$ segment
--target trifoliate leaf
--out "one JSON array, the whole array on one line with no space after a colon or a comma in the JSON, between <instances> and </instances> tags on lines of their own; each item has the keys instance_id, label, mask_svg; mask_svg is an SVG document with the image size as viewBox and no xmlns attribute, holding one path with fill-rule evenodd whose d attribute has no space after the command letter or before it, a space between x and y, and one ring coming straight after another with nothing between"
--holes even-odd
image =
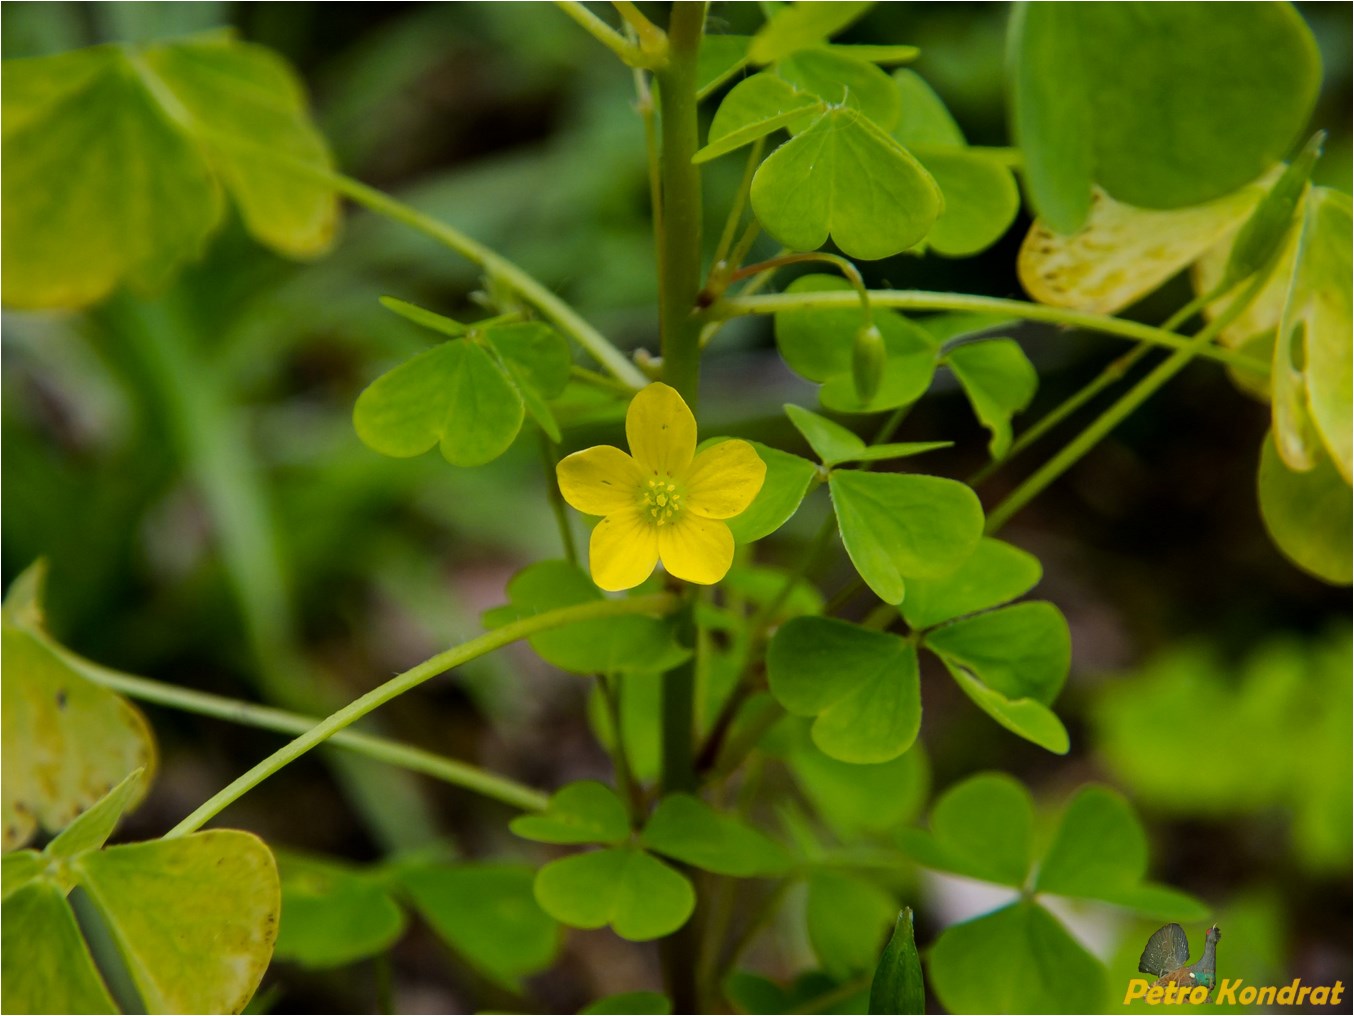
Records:
<instances>
[{"instance_id":1,"label":"trifoliate leaf","mask_svg":"<svg viewBox=\"0 0 1354 1016\"><path fill-rule=\"evenodd\" d=\"M519 432L525 413L522 397L502 367L474 340L461 339L447 342L419 354L375 380L360 394L354 409L354 425L361 440L375 451L394 457L412 457L439 445L443 456L450 464L469 467L489 463L507 450Z\"/></svg>"},{"instance_id":2,"label":"trifoliate leaf","mask_svg":"<svg viewBox=\"0 0 1354 1016\"><path fill-rule=\"evenodd\" d=\"M751 185L751 205L764 228L784 245L801 251L816 250L831 238L848 257L870 260L891 256L913 246L927 235L944 205L938 186L916 159L878 127L855 110L842 108L829 111L803 132L774 151L758 169Z\"/></svg>"}]
</instances>

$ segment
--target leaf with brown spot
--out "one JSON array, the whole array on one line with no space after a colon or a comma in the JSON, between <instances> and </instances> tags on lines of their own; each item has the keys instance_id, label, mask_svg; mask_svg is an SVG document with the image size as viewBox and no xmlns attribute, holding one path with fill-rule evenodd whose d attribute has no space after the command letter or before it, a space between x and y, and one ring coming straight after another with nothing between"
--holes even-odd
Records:
<instances>
[{"instance_id":1,"label":"leaf with brown spot","mask_svg":"<svg viewBox=\"0 0 1354 1016\"><path fill-rule=\"evenodd\" d=\"M149 786L156 762L156 749L150 729L141 713L122 697L91 682L81 671L95 666L58 645L43 630L40 603L43 566L39 562L16 579L3 606L0 656L5 678L0 687L3 713L0 782L1 843L5 852L28 842L39 826L52 833L62 830L138 767L148 770L142 787ZM133 807L145 794L142 788L128 804Z\"/></svg>"}]
</instances>

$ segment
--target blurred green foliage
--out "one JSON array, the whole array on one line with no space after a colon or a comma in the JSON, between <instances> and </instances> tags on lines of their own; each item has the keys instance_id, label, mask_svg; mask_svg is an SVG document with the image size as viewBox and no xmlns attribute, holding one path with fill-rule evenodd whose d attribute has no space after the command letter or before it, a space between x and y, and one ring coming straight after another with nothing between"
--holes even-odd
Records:
<instances>
[{"instance_id":1,"label":"blurred green foliage","mask_svg":"<svg viewBox=\"0 0 1354 1016\"><path fill-rule=\"evenodd\" d=\"M534 449L527 441L473 474L428 457L399 462L368 452L351 429L352 404L366 383L427 348L429 336L379 305L390 294L468 321L484 316L481 278L425 239L358 212L330 257L302 267L260 250L231 211L210 248L155 305L123 297L88 314L5 314L1 425L5 581L43 554L52 564L51 628L79 652L112 665L234 695L298 703L351 698L383 675L469 634L521 565L560 553ZM1048 595L1066 604L1078 654L1065 704L1077 774L1103 769L1143 813L1164 878L1210 901L1227 932L1219 968L1256 981L1311 970L1348 978L1347 865L1350 847L1348 598L1295 573L1266 545L1253 504L1253 465L1266 415L1210 374L1163 395L1158 416L1130 424L1077 482L1049 497L1025 535L1046 561ZM642 133L629 80L556 13L505 4L408 5L4 4L4 57L42 55L100 41L157 39L230 23L299 66L338 164L497 247L563 294L624 347L655 346L655 272ZM1045 799L1065 796L1066 772L980 716L946 679L922 666L923 746L878 765L848 766L814 744L807 720L785 720L763 738L758 778L787 801L778 819L800 853L850 870L813 876L781 901L776 936L729 980L728 998L744 1011L865 1011L868 977L904 888L917 899L919 940L934 943L941 923L926 911L946 895L900 860L897 829L922 810L931 777L943 789L979 766L1011 768ZM304 973L393 947L397 998L436 989L439 1007L522 1004L519 988L573 1012L588 998L649 983L649 956L576 936L567 972L522 984L555 957L559 932L535 903L528 864L431 863L375 869L282 854L282 892L293 908L270 979L284 1005L332 1005L381 993L361 966L320 979ZM556 788L605 772L605 759L585 739L583 691L524 653L478 662L385 719L403 738ZM548 857L510 838L502 808L394 781L384 769L353 779L301 764L231 814L275 843L362 861L439 837L467 855ZM941 1001L956 1008L998 1006L993 985L1029 975L1010 942L1086 976L1029 987L1052 1006L1116 1004L1153 923L1115 916L1109 983L1086 949L1041 903L1026 903L944 932L928 959ZM925 165L943 182L943 158L1004 141L1002 64L1005 6L886 3L864 14L842 38L918 42L917 70L952 109L963 131ZM155 712L167 776L127 831L156 830L272 747L272 741L185 716ZM739 394L726 419L788 449L799 439L778 409L810 389L782 369L774 343L798 371L784 336L748 322L723 332L707 366L709 391ZM978 463L986 426L998 448L1019 405L984 398L979 370L1026 367L960 361L916 416L918 433L968 436L945 463L959 475ZM871 281L1013 295L1011 236L975 261L896 257L865 269ZM588 880L557 878L548 898L568 912L618 876L690 909L667 863L628 847L595 854ZM1304 5L1327 68L1315 120L1347 123L1349 14L1344 5ZM657 772L657 680L639 672L622 677L621 723L635 773ZM1048 403L1080 384L1105 345L1027 340ZM553 406L579 447L615 423L615 412L574 393ZM710 163L707 237L717 237L740 160ZM772 559L796 560L823 508L811 501L772 542ZM783 576L740 565L729 579L731 595L766 604ZM747 650L735 631L718 637L711 688L727 687ZM1348 189L1348 130L1332 137L1317 178ZM570 670L608 641L571 637L537 651ZM717 4L716 26L749 35L762 20L756 4ZM795 505L813 480L809 464L786 454L777 484ZM398 938L414 910L459 959L428 953L419 931ZM983 966L972 971L954 941L981 932ZM787 617L822 608L807 584L781 608ZM339 818L338 785L367 805L367 819ZM988 877L1020 882L1034 846ZM525 574L504 611L537 611ZM856 403L847 362L832 362L846 409ZM647 935L615 907L587 919ZM982 840L1010 844L1023 812ZM933 353L930 342L897 340L891 354ZM468 908L470 883L502 907ZM368 942L329 934L346 922L360 925ZM649 997L614 1004L662 1011L665 999ZM768 533L789 516L767 508ZM1090 673L1134 673L1094 685Z\"/></svg>"}]
</instances>

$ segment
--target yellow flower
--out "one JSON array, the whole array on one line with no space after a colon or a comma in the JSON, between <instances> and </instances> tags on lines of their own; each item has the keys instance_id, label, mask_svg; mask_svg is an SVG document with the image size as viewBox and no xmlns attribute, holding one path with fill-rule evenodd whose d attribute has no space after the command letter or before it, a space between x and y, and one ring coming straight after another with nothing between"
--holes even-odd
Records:
<instances>
[{"instance_id":1,"label":"yellow flower","mask_svg":"<svg viewBox=\"0 0 1354 1016\"><path fill-rule=\"evenodd\" d=\"M738 515L748 507L764 483L766 467L748 441L727 440L696 454L696 424L692 412L675 389L659 382L642 389L632 400L625 419L630 455L612 446L596 446L567 456L558 463L557 476L564 499L582 513L604 516L594 529L589 544L590 571L597 586L610 591L629 589L646 580L659 559L670 574L693 583L712 584L723 578L733 561L734 539L725 519Z\"/></svg>"}]
</instances>

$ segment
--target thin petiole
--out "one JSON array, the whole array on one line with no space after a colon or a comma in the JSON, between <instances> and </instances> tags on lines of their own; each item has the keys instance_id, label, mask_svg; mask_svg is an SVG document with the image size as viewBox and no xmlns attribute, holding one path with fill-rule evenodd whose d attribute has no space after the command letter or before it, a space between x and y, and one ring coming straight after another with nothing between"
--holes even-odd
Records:
<instances>
[{"instance_id":1,"label":"thin petiole","mask_svg":"<svg viewBox=\"0 0 1354 1016\"><path fill-rule=\"evenodd\" d=\"M652 65L654 59L644 52L641 46L632 43L590 11L584 4L573 0L555 0L555 5L598 41L611 50L626 64L633 67L643 67Z\"/></svg>"},{"instance_id":2,"label":"thin petiole","mask_svg":"<svg viewBox=\"0 0 1354 1016\"><path fill-rule=\"evenodd\" d=\"M160 706L281 733L302 734L321 722L316 718L185 688L111 670L80 660L79 672L93 682L134 699ZM510 779L487 772L474 765L381 737L343 729L329 738L332 744L373 759L426 775L525 810L543 810L547 795Z\"/></svg>"},{"instance_id":3,"label":"thin petiole","mask_svg":"<svg viewBox=\"0 0 1354 1016\"><path fill-rule=\"evenodd\" d=\"M1146 343L1141 343L1135 348L1112 361L1088 384L1069 397L1019 436L1003 458L992 461L973 475L967 482L971 486L979 485L1071 415L1121 379L1155 347ZM1195 299L1172 315L1161 327L1163 331L1174 332L1215 297L1213 293Z\"/></svg>"},{"instance_id":4,"label":"thin petiole","mask_svg":"<svg viewBox=\"0 0 1354 1016\"><path fill-rule=\"evenodd\" d=\"M712 263L711 282L715 281L714 277L722 271L726 271L730 266L726 260L731 248L746 206L752 179L760 163L765 143L765 138L759 138L751 145L743 175L728 216Z\"/></svg>"},{"instance_id":5,"label":"thin petiole","mask_svg":"<svg viewBox=\"0 0 1354 1016\"><path fill-rule=\"evenodd\" d=\"M1018 318L1114 335L1174 350L1189 348L1192 341L1159 328L1113 317L1016 300L964 294L903 290L870 290L869 296L873 306L915 311L958 311L1009 315ZM750 314L773 314L790 310L846 308L859 300L853 292L803 292L746 297L740 294L722 299L707 310L705 315L711 320ZM1263 361L1226 348L1205 346L1191 354L1266 375L1270 366Z\"/></svg>"},{"instance_id":6,"label":"thin petiole","mask_svg":"<svg viewBox=\"0 0 1354 1016\"><path fill-rule=\"evenodd\" d=\"M668 614L678 606L679 599L669 593L618 600L601 600L548 611L512 622L438 654L389 680L344 706L262 761L210 798L165 834L165 838L175 838L195 831L264 780L377 708L436 676L511 643L541 632L584 621L640 614Z\"/></svg>"},{"instance_id":7,"label":"thin petiole","mask_svg":"<svg viewBox=\"0 0 1354 1016\"><path fill-rule=\"evenodd\" d=\"M1217 335L1239 315L1268 281L1268 272L1261 272L1229 306L1225 312L1208 324L1126 393L1070 443L1006 497L988 516L986 532L990 535L996 532L1017 512L1065 472L1121 422L1197 356L1202 354Z\"/></svg>"},{"instance_id":8,"label":"thin petiole","mask_svg":"<svg viewBox=\"0 0 1354 1016\"><path fill-rule=\"evenodd\" d=\"M668 42L666 33L646 17L633 2L626 0L612 0L612 5L638 39L640 51L648 58L650 66L659 66L666 58Z\"/></svg>"}]
</instances>

